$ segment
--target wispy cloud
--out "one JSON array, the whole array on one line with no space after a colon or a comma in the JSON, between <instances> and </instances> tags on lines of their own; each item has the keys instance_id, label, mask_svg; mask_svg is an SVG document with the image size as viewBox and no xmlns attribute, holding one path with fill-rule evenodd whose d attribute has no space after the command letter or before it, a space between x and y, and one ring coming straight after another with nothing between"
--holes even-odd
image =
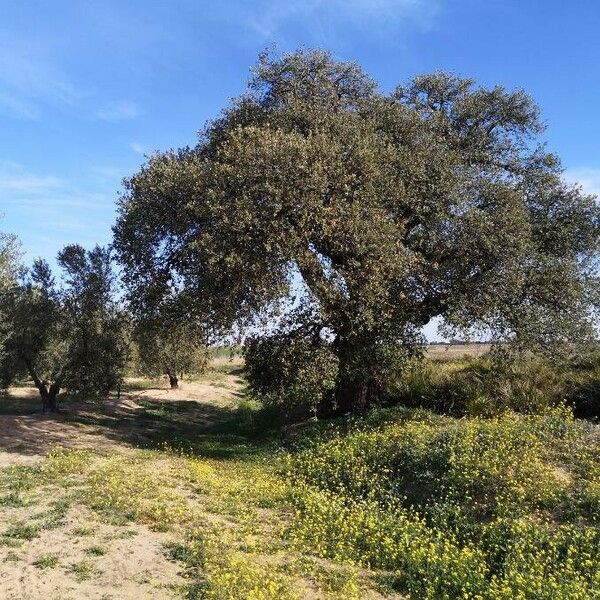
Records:
<instances>
[{"instance_id":1,"label":"wispy cloud","mask_svg":"<svg viewBox=\"0 0 600 600\"><path fill-rule=\"evenodd\" d=\"M67 242L77 242L89 246L97 242L106 243L110 238L110 225L114 219L115 204L114 181L103 185L96 184L88 189L74 185L65 179L54 175L34 172L17 163L8 161L0 161L0 201L5 219L1 226L8 231L17 232L22 241L28 258L40 255L50 258Z\"/></svg>"},{"instance_id":2,"label":"wispy cloud","mask_svg":"<svg viewBox=\"0 0 600 600\"><path fill-rule=\"evenodd\" d=\"M350 22L360 27L371 28L375 25L383 26L386 30L388 26L409 23L424 28L429 28L437 15L439 7L439 0L290 0L283 2L276 0L263 0L258 5L253 7L252 14L248 16L248 25L265 38L272 38L291 21L297 22L302 21L309 23L321 23L325 21L334 21L338 26Z\"/></svg>"},{"instance_id":3,"label":"wispy cloud","mask_svg":"<svg viewBox=\"0 0 600 600\"><path fill-rule=\"evenodd\" d=\"M95 115L98 119L110 122L117 122L136 118L142 114L142 112L136 103L126 100L114 102L107 105L98 110Z\"/></svg>"},{"instance_id":4,"label":"wispy cloud","mask_svg":"<svg viewBox=\"0 0 600 600\"><path fill-rule=\"evenodd\" d=\"M7 92L0 91L0 111L20 118L31 119L35 119L39 117L39 111L30 104Z\"/></svg>"},{"instance_id":5,"label":"wispy cloud","mask_svg":"<svg viewBox=\"0 0 600 600\"><path fill-rule=\"evenodd\" d=\"M581 167L579 168L575 168L567 169L564 174L566 180L571 183L581 185L582 189L587 193L596 195L600 201L600 168Z\"/></svg>"},{"instance_id":6,"label":"wispy cloud","mask_svg":"<svg viewBox=\"0 0 600 600\"><path fill-rule=\"evenodd\" d=\"M65 208L79 207L89 209L97 208L103 210L112 205L112 200L102 193L83 190L72 186L63 179L52 175L38 174L27 170L17 163L8 161L0 162L0 197L2 205L13 210L27 211L32 210L50 210L56 212L57 216L63 217Z\"/></svg>"},{"instance_id":7,"label":"wispy cloud","mask_svg":"<svg viewBox=\"0 0 600 600\"><path fill-rule=\"evenodd\" d=\"M85 94L69 81L67 77L52 65L44 61L27 56L24 50L0 43L0 108L4 112L20 118L34 119L40 116L41 108L47 106L60 107L76 105Z\"/></svg>"},{"instance_id":8,"label":"wispy cloud","mask_svg":"<svg viewBox=\"0 0 600 600\"><path fill-rule=\"evenodd\" d=\"M28 172L19 164L11 161L0 162L0 196L2 196L5 202L10 201L10 197L17 197L21 199L23 196L44 194L53 192L61 187L63 183L60 179L52 176L39 175Z\"/></svg>"},{"instance_id":9,"label":"wispy cloud","mask_svg":"<svg viewBox=\"0 0 600 600\"><path fill-rule=\"evenodd\" d=\"M146 150L144 146L140 143L135 141L132 141L129 145L130 149L137 154L142 156L146 154Z\"/></svg>"}]
</instances>

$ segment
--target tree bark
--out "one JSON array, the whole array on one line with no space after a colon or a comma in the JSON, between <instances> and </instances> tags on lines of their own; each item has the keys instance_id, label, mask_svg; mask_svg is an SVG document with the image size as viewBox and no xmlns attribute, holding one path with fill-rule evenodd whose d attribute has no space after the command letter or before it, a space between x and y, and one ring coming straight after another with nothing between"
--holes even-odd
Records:
<instances>
[{"instance_id":1,"label":"tree bark","mask_svg":"<svg viewBox=\"0 0 600 600\"><path fill-rule=\"evenodd\" d=\"M57 380L51 383L47 381L42 381L34 370L30 367L30 375L40 394L42 401L42 409L45 413L47 409L51 412L55 412L58 410L57 397L60 391L60 384Z\"/></svg>"},{"instance_id":2,"label":"tree bark","mask_svg":"<svg viewBox=\"0 0 600 600\"><path fill-rule=\"evenodd\" d=\"M368 368L362 364L358 365L357 354L362 348L356 343L339 338L333 343L339 360L339 366L338 377L334 395L335 413L342 414L361 412L367 409L379 396L379 388L368 375Z\"/></svg>"},{"instance_id":3,"label":"tree bark","mask_svg":"<svg viewBox=\"0 0 600 600\"><path fill-rule=\"evenodd\" d=\"M371 404L375 394L372 386L363 381L350 379L346 379L342 377L338 381L335 392L336 413L343 414L361 412L367 409Z\"/></svg>"},{"instance_id":4,"label":"tree bark","mask_svg":"<svg viewBox=\"0 0 600 600\"><path fill-rule=\"evenodd\" d=\"M178 377L174 374L170 372L167 373L167 374L169 378L169 381L171 389L177 389L179 386L178 381Z\"/></svg>"}]
</instances>

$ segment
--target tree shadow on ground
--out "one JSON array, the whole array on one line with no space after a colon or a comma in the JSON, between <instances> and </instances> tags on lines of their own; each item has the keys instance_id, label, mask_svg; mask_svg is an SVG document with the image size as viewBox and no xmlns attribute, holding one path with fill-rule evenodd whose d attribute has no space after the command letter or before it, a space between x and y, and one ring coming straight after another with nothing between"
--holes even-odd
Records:
<instances>
[{"instance_id":1,"label":"tree shadow on ground","mask_svg":"<svg viewBox=\"0 0 600 600\"><path fill-rule=\"evenodd\" d=\"M595 421L600 420L600 379L593 379L577 387L570 395L568 402L573 405L575 416L579 418L583 418Z\"/></svg>"},{"instance_id":2,"label":"tree shadow on ground","mask_svg":"<svg viewBox=\"0 0 600 600\"><path fill-rule=\"evenodd\" d=\"M145 389L142 394L124 394L119 398L111 397L102 402L63 401L60 412L54 414L42 413L39 400L32 395L0 398L0 451L25 456L44 455L56 446L72 448L86 448L108 452L139 448L159 448L170 447L195 455L218 459L247 457L261 451L262 442L254 427L255 421L248 410L240 409L240 401L245 397L241 389L219 389L214 392L222 395L220 401L169 398L166 390Z\"/></svg>"}]
</instances>

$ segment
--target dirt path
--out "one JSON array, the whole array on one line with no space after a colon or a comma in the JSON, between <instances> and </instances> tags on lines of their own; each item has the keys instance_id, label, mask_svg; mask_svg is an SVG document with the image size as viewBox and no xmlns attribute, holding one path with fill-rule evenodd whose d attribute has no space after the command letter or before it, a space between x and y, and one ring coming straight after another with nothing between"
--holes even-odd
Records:
<instances>
[{"instance_id":1,"label":"dirt path","mask_svg":"<svg viewBox=\"0 0 600 600\"><path fill-rule=\"evenodd\" d=\"M173 598L179 594L183 581L178 564L168 558L165 548L173 536L143 523L107 522L80 500L79 484L68 476L40 486L36 479L45 477L43 470L38 476L36 470L47 464L46 455L57 447L91 452L89 460L100 460L102 456L137 459L139 447L151 447L162 438L178 431L200 432L208 426L230 415L241 392L243 382L236 374L216 372L202 381L185 383L176 391L159 386L146 389L134 389L147 382L130 382L131 390L102 404L81 402L65 404L57 415L41 414L35 389L25 387L12 389L8 397L0 398L0 600L151 599ZM149 469L160 469L159 462L154 461ZM138 470L131 470L133 478Z\"/></svg>"},{"instance_id":2,"label":"dirt path","mask_svg":"<svg viewBox=\"0 0 600 600\"><path fill-rule=\"evenodd\" d=\"M164 386L123 393L119 399L113 397L101 403L71 402L63 405L57 414L41 413L37 391L32 387L11 388L8 399L0 397L0 468L10 465L30 463L46 455L49 451L58 446L75 449L93 449L97 451L129 451L134 448L150 444L159 432L183 426L197 429L213 423L234 408L243 384L242 380L234 374L220 374L213 380L182 383L179 389L171 390ZM153 419L148 417L160 411L172 417L168 419Z\"/></svg>"}]
</instances>

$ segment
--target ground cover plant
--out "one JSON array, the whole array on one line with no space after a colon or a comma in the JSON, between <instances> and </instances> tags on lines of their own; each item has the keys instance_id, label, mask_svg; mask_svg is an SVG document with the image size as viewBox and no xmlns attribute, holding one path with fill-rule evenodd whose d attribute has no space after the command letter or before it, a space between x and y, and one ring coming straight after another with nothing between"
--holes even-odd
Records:
<instances>
[{"instance_id":1,"label":"ground cover plant","mask_svg":"<svg viewBox=\"0 0 600 600\"><path fill-rule=\"evenodd\" d=\"M7 466L0 470L0 558L9 572L25 570L31 587L46 578L91 597L119 598L124 589L136 589L151 598L277 599L312 598L510 599L598 598L600 575L600 436L593 422L574 419L570 406L547 404L534 415L502 410L492 417L455 417L403 406L376 409L361 417L312 422L282 430L260 403L245 396L239 377L240 359L216 364L221 379L213 380L210 374L180 390L133 390L137 407L125 431L107 419L96 430L115 444L101 448L88 447L52 450L46 457ZM59 426L80 429L85 420L73 412ZM127 563L132 577L109 574ZM466 361L444 361L445 368L460 370ZM150 548L142 567L132 557ZM131 436L136 423L144 427L145 437ZM49 544L60 538L60 549ZM176 400L187 393L188 401Z\"/></svg>"}]
</instances>

